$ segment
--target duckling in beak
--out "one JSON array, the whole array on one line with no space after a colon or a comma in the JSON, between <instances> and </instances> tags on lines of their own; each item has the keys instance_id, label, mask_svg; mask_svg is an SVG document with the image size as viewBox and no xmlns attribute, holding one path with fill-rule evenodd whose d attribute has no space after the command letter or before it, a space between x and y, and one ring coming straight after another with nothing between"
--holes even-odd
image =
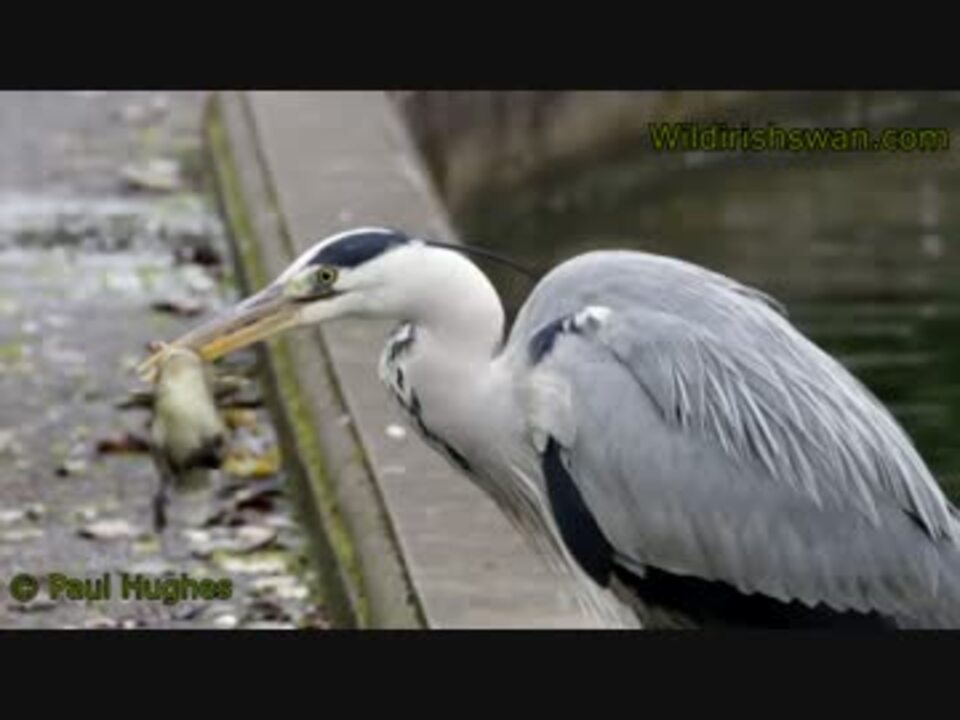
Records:
<instances>
[{"instance_id":1,"label":"duckling in beak","mask_svg":"<svg viewBox=\"0 0 960 720\"><path fill-rule=\"evenodd\" d=\"M160 476L160 484L153 503L155 529L160 533L166 526L166 509L170 489L187 490L205 486L209 478L209 470L219 468L224 458L226 431L215 402L206 366L198 353L183 347L161 346L156 356L154 413L150 427L153 458Z\"/></svg>"}]
</instances>

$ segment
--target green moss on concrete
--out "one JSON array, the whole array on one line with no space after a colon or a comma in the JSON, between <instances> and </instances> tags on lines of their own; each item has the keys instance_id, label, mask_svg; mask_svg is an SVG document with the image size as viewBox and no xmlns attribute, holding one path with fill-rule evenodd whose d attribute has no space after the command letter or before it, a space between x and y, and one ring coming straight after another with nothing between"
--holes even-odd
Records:
<instances>
[{"instance_id":1,"label":"green moss on concrete","mask_svg":"<svg viewBox=\"0 0 960 720\"><path fill-rule=\"evenodd\" d=\"M322 449L316 439L316 425L309 408L303 403L299 380L286 341L279 339L271 343L267 353L284 422L292 437L288 438L305 474L311 500L315 502L324 534L335 564L350 587L343 590L352 602L350 623L365 628L371 624L368 604L357 554L338 509L333 490L324 470L325 466ZM244 199L238 174L229 147L218 101L211 102L206 122L207 135L223 209L234 240L234 247L241 270L250 286L261 287L270 281L257 248L257 235ZM284 233L283 241L291 248L290 238ZM276 211L276 198L272 196L268 199Z\"/></svg>"},{"instance_id":2,"label":"green moss on concrete","mask_svg":"<svg viewBox=\"0 0 960 720\"><path fill-rule=\"evenodd\" d=\"M25 356L25 351L23 342L15 342L0 343L0 363L13 363L22 361Z\"/></svg>"},{"instance_id":3,"label":"green moss on concrete","mask_svg":"<svg viewBox=\"0 0 960 720\"><path fill-rule=\"evenodd\" d=\"M206 124L207 134L214 161L220 196L223 201L225 214L235 240L234 248L239 254L239 258L244 271L251 283L260 286L265 285L269 280L254 246L255 233L243 200L238 175L230 154L219 108L219 103L214 99L211 104Z\"/></svg>"},{"instance_id":4,"label":"green moss on concrete","mask_svg":"<svg viewBox=\"0 0 960 720\"><path fill-rule=\"evenodd\" d=\"M296 370L286 343L278 341L272 349L272 361L277 382L293 432L298 454L303 463L312 487L324 513L329 541L343 569L349 576L349 580L355 593L354 599L358 623L362 626L370 626L369 610L358 557L340 513L328 479L323 471L324 465L322 449L316 439L316 426L312 413L303 401L298 386Z\"/></svg>"}]
</instances>

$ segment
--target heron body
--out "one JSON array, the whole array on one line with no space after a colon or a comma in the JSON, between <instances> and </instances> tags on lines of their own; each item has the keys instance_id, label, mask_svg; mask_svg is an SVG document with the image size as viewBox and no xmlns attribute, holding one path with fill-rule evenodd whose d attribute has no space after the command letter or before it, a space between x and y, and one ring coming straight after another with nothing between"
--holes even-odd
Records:
<instances>
[{"instance_id":1,"label":"heron body","mask_svg":"<svg viewBox=\"0 0 960 720\"><path fill-rule=\"evenodd\" d=\"M426 442L486 491L595 618L604 625L658 627L960 627L960 527L956 514L907 436L879 401L845 369L796 330L772 299L725 276L676 259L633 251L596 251L562 263L537 284L504 341L504 312L488 278L463 254L386 229L366 228L327 238L303 255L271 286L225 317L177 341L216 355L289 327L345 316L391 318L399 322L380 359L380 377Z\"/></svg>"}]
</instances>

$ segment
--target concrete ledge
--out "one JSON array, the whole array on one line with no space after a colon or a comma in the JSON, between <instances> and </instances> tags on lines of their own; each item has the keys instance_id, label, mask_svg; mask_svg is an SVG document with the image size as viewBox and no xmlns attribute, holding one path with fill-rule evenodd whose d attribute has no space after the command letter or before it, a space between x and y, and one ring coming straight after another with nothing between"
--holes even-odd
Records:
<instances>
[{"instance_id":1,"label":"concrete ledge","mask_svg":"<svg viewBox=\"0 0 960 720\"><path fill-rule=\"evenodd\" d=\"M273 341L261 355L267 369L271 408L281 434L284 456L299 508L314 540L315 557L322 576L328 608L340 627L422 627L424 622L362 458L354 433L344 419L348 417L321 345L304 332ZM207 123L207 136L223 213L232 232L239 279L247 292L266 284L288 264L292 254L268 179L260 163L257 144L244 100L238 95L222 95L213 101ZM365 565L370 577L365 577L357 559L358 547L368 558ZM313 369L309 382L301 382L297 367ZM350 528L342 517L344 508L351 519Z\"/></svg>"},{"instance_id":2,"label":"concrete ledge","mask_svg":"<svg viewBox=\"0 0 960 720\"><path fill-rule=\"evenodd\" d=\"M388 328L381 324L339 323L320 329L304 329L272 343L263 354L271 377L273 410L284 438L284 451L305 515L316 535L317 557L329 595L328 602L340 625L363 627L496 628L517 627L588 627L588 622L486 496L450 468L411 433L398 440L386 435L387 425L405 422L392 408L376 377L376 365ZM258 92L218 96L208 120L208 136L224 211L236 243L239 274L248 291L263 286L304 249L326 235L357 225L386 224L451 240L456 239L404 127L387 95L377 92Z\"/></svg>"}]
</instances>

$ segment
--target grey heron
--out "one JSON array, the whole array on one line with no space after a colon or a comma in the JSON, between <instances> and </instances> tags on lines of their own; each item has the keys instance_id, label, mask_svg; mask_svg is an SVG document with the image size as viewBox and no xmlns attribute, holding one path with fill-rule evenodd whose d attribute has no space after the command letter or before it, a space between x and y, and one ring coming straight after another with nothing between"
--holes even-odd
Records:
<instances>
[{"instance_id":1,"label":"grey heron","mask_svg":"<svg viewBox=\"0 0 960 720\"><path fill-rule=\"evenodd\" d=\"M592 251L560 263L537 283L504 340L504 310L494 286L466 253L388 228L368 227L339 233L314 244L264 289L175 341L211 360L290 328L343 317L388 319L398 322L380 358L380 377L425 440L487 493L596 618L608 625L654 627L960 627L960 521L904 430L878 400L840 364L796 329L771 297L726 276L680 259L633 251Z\"/></svg>"}]
</instances>

